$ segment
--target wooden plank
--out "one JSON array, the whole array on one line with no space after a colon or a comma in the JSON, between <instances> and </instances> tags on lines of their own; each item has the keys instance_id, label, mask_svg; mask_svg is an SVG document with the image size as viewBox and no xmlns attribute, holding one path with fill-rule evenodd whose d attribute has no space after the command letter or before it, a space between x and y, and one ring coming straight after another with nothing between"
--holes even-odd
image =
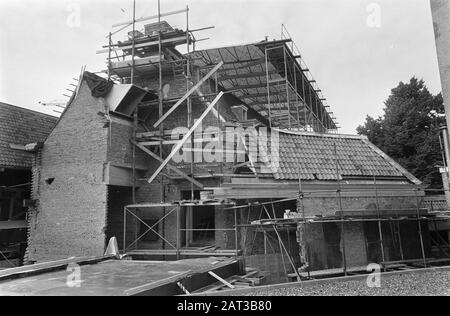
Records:
<instances>
[{"instance_id":1,"label":"wooden plank","mask_svg":"<svg viewBox=\"0 0 450 316\"><path fill-rule=\"evenodd\" d=\"M194 143L206 143L219 142L219 139L217 138L197 138L199 139L194 139ZM159 146L161 142L161 141L151 141L149 142L139 142L140 145L145 146ZM175 145L181 140L177 139L179 140L162 140L162 143L164 145Z\"/></svg>"},{"instance_id":2,"label":"wooden plank","mask_svg":"<svg viewBox=\"0 0 450 316\"><path fill-rule=\"evenodd\" d=\"M140 48L157 45L160 43L157 41L153 41L151 42L141 43L135 45L135 49ZM185 37L177 37L175 38L163 40L162 39L161 44L165 44L179 41L184 40L187 38ZM118 51L132 49L133 45L126 45L128 46L116 47L111 47L112 52L113 51ZM108 53L110 49L104 49L96 51L96 54Z\"/></svg>"},{"instance_id":3,"label":"wooden plank","mask_svg":"<svg viewBox=\"0 0 450 316\"><path fill-rule=\"evenodd\" d=\"M178 282L176 283L179 288L187 295L188 295L192 294L180 283L182 282Z\"/></svg>"},{"instance_id":4,"label":"wooden plank","mask_svg":"<svg viewBox=\"0 0 450 316\"><path fill-rule=\"evenodd\" d=\"M173 276L153 282L144 285L129 289L124 291L124 295L127 296L131 296L139 294L156 288L166 284L176 282L184 278L193 273L193 272L194 271L190 270L189 271L183 272Z\"/></svg>"},{"instance_id":5,"label":"wooden plank","mask_svg":"<svg viewBox=\"0 0 450 316\"><path fill-rule=\"evenodd\" d=\"M171 113L177 109L179 105L180 105L193 93L207 80L223 65L223 61L222 61L217 65L192 88L173 106L153 125L155 128L159 126Z\"/></svg>"},{"instance_id":6,"label":"wooden plank","mask_svg":"<svg viewBox=\"0 0 450 316\"><path fill-rule=\"evenodd\" d=\"M181 148L195 130L201 123L206 116L212 109L217 103L223 95L223 92L220 92L218 95L203 113L200 117L193 125L189 131L178 144L174 147L172 151L169 155L164 161L158 168L148 181L149 183L153 182L153 181L173 157Z\"/></svg>"},{"instance_id":7,"label":"wooden plank","mask_svg":"<svg viewBox=\"0 0 450 316\"><path fill-rule=\"evenodd\" d=\"M10 230L19 229L23 229L27 228L27 223L24 219L23 221L0 221L0 230Z\"/></svg>"},{"instance_id":8,"label":"wooden plank","mask_svg":"<svg viewBox=\"0 0 450 316\"><path fill-rule=\"evenodd\" d=\"M207 273L231 289L235 289L235 286L234 286L216 274L214 272L210 271Z\"/></svg>"},{"instance_id":9,"label":"wooden plank","mask_svg":"<svg viewBox=\"0 0 450 316\"><path fill-rule=\"evenodd\" d=\"M170 170L174 172L183 178L189 181L198 187L198 188L203 189L204 187L201 183L194 179L190 177L186 174L177 168L167 163L166 162L166 167ZM160 157L152 152L148 149L138 143L131 140L131 142L144 152L151 156L153 158L157 160L162 163L165 162Z\"/></svg>"}]
</instances>

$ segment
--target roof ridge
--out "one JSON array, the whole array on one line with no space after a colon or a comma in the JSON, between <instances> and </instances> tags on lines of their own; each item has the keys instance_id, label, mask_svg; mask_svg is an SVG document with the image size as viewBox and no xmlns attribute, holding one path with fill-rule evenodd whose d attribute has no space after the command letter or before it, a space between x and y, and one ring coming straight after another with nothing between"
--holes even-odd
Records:
<instances>
[{"instance_id":1,"label":"roof ridge","mask_svg":"<svg viewBox=\"0 0 450 316\"><path fill-rule=\"evenodd\" d=\"M56 116L51 115L43 112L41 112L27 108L20 106L18 106L3 102L0 102L0 106L4 105L5 106L9 106L14 108L20 110L31 112L35 114L41 115L44 116L51 118L58 119L58 117Z\"/></svg>"},{"instance_id":2,"label":"roof ridge","mask_svg":"<svg viewBox=\"0 0 450 316\"><path fill-rule=\"evenodd\" d=\"M275 128L271 128L277 131L280 133L293 135L304 136L322 137L332 138L351 139L360 140L364 140L368 139L367 136L363 135L345 134L340 134L320 133L316 132L298 131L292 131Z\"/></svg>"}]
</instances>

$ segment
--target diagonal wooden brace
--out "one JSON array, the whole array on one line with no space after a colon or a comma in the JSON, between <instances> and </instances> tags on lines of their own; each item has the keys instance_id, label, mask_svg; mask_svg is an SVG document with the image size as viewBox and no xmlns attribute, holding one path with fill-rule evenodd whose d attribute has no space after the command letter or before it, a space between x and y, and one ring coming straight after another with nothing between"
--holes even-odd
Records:
<instances>
[{"instance_id":1,"label":"diagonal wooden brace","mask_svg":"<svg viewBox=\"0 0 450 316\"><path fill-rule=\"evenodd\" d=\"M156 128L174 111L193 93L207 80L225 63L222 61L218 64L204 77L193 87L173 106L153 125Z\"/></svg>"},{"instance_id":2,"label":"diagonal wooden brace","mask_svg":"<svg viewBox=\"0 0 450 316\"><path fill-rule=\"evenodd\" d=\"M220 92L215 99L211 102L207 108L200 117L193 125L188 132L173 149L171 153L169 155L154 173L148 181L150 184L162 170L179 150L181 149L184 144L191 136L191 135L217 103L223 95L225 93L221 92Z\"/></svg>"},{"instance_id":3,"label":"diagonal wooden brace","mask_svg":"<svg viewBox=\"0 0 450 316\"><path fill-rule=\"evenodd\" d=\"M167 163L166 167L174 172L183 178L194 184L196 186L200 188L200 189L204 189L204 186L199 182L193 178L189 176L177 168ZM161 163L163 163L163 159L162 159L151 151L145 147L136 142L132 140L130 141L138 148L149 155L156 160L157 160Z\"/></svg>"}]
</instances>

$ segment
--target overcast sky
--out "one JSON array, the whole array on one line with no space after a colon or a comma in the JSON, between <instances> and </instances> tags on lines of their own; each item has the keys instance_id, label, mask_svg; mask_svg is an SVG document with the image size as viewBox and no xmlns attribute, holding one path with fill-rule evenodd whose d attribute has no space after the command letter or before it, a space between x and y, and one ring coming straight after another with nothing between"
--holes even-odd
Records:
<instances>
[{"instance_id":1,"label":"overcast sky","mask_svg":"<svg viewBox=\"0 0 450 316\"><path fill-rule=\"evenodd\" d=\"M203 32L196 37L211 39L197 43L197 48L202 49L261 41L266 35L271 39L280 37L282 22L286 25L310 69L337 117L344 133L355 133L355 128L364 121L367 114L374 116L381 115L384 103L390 92L400 81L407 81L413 76L424 79L433 94L441 91L432 24L429 0L216 0L162 0L162 13L190 6L190 29L212 26L216 28ZM95 72L105 68L105 55L97 55L96 51L107 43L105 37L111 29L112 24L132 19L132 0L82 0L78 1L58 0L0 0L0 101L40 111L50 111L37 103L41 101L64 100L73 77L78 77L82 65L87 65L87 70ZM157 0L137 0L137 17L157 14ZM175 27L185 28L185 16L166 18ZM124 39L125 33L121 33L115 39Z\"/></svg>"}]
</instances>

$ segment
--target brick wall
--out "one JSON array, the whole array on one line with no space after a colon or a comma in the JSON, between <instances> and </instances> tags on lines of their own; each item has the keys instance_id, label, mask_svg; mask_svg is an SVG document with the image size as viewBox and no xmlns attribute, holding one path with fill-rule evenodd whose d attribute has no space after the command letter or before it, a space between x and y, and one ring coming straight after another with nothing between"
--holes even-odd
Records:
<instances>
[{"instance_id":1,"label":"brick wall","mask_svg":"<svg viewBox=\"0 0 450 316\"><path fill-rule=\"evenodd\" d=\"M345 245L346 261L348 266L352 267L365 266L368 262L367 257L366 244L366 240L364 230L363 223L344 223L344 239L341 239L341 243L340 248L343 252L343 242L345 238Z\"/></svg>"},{"instance_id":2,"label":"brick wall","mask_svg":"<svg viewBox=\"0 0 450 316\"><path fill-rule=\"evenodd\" d=\"M103 181L103 165L106 161L108 129L102 128L106 120L97 113L104 110L104 100L93 98L87 84L83 82L76 98L68 108L42 148L41 163L39 170L39 181L38 204L31 217L29 245L27 253L29 261L43 261L59 259L74 256L97 256L103 254L105 242L104 228L106 224L106 211L107 189ZM51 185L45 181L50 178L55 178Z\"/></svg>"},{"instance_id":3,"label":"brick wall","mask_svg":"<svg viewBox=\"0 0 450 316\"><path fill-rule=\"evenodd\" d=\"M305 197L303 201L306 216L324 216L335 215L336 212L340 211L341 207L339 204L339 199L335 197L317 197L311 198ZM416 210L417 204L415 197L378 197L378 203L380 210L393 210L397 209L402 210ZM377 201L375 197L342 197L341 201L342 209L343 211L372 210L377 210Z\"/></svg>"}]
</instances>

